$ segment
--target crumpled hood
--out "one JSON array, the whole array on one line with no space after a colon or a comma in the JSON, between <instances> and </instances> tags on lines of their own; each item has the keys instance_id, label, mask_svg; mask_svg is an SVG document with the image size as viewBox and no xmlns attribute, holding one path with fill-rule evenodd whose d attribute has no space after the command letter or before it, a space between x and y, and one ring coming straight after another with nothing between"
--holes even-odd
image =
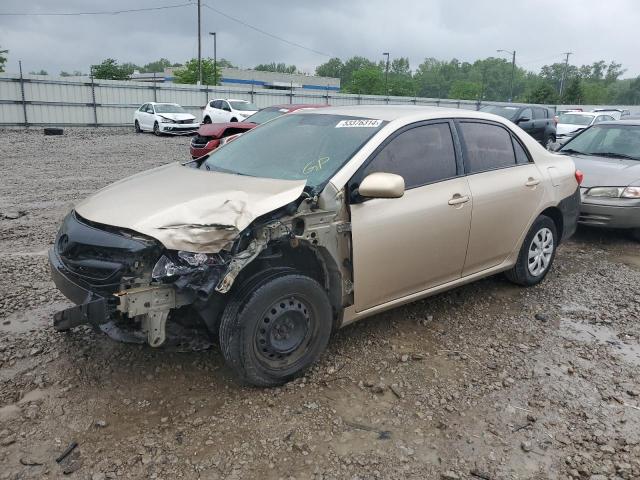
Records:
<instances>
[{"instance_id":1,"label":"crumpled hood","mask_svg":"<svg viewBox=\"0 0 640 480\"><path fill-rule=\"evenodd\" d=\"M573 133L584 129L588 127L588 126L577 125L571 124L563 124L559 123L556 127L556 135L565 135Z\"/></svg>"},{"instance_id":2,"label":"crumpled hood","mask_svg":"<svg viewBox=\"0 0 640 480\"><path fill-rule=\"evenodd\" d=\"M183 250L195 252L215 253L229 246L254 219L294 201L301 195L306 182L301 180L283 180L243 176L196 169L172 163L121 180L100 190L76 206L76 212L82 217L98 223L129 229L157 239L168 249Z\"/></svg>"},{"instance_id":3,"label":"crumpled hood","mask_svg":"<svg viewBox=\"0 0 640 480\"><path fill-rule=\"evenodd\" d=\"M640 161L593 156L577 155L572 156L577 168L581 170L584 174L584 179L581 186L588 188L598 186L627 186L640 180Z\"/></svg>"},{"instance_id":4,"label":"crumpled hood","mask_svg":"<svg viewBox=\"0 0 640 480\"><path fill-rule=\"evenodd\" d=\"M195 120L195 116L191 114L185 113L157 113L158 116L167 118L176 121L191 120Z\"/></svg>"}]
</instances>

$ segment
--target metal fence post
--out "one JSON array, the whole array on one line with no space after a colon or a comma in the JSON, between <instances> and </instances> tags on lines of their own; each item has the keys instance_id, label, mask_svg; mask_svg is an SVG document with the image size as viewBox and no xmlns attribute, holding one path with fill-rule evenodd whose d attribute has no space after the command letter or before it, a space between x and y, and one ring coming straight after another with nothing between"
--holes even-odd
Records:
<instances>
[{"instance_id":1,"label":"metal fence post","mask_svg":"<svg viewBox=\"0 0 640 480\"><path fill-rule=\"evenodd\" d=\"M98 127L97 106L96 102L95 87L93 72L90 76L91 82L92 108L93 106L94 121L95 127Z\"/></svg>"},{"instance_id":2,"label":"metal fence post","mask_svg":"<svg viewBox=\"0 0 640 480\"><path fill-rule=\"evenodd\" d=\"M153 90L154 102L157 102L157 98L156 81L156 72L154 72L153 75Z\"/></svg>"},{"instance_id":3,"label":"metal fence post","mask_svg":"<svg viewBox=\"0 0 640 480\"><path fill-rule=\"evenodd\" d=\"M255 103L254 100L254 84L252 80L251 87L250 97L251 99L251 103Z\"/></svg>"},{"instance_id":4,"label":"metal fence post","mask_svg":"<svg viewBox=\"0 0 640 480\"><path fill-rule=\"evenodd\" d=\"M291 80L290 89L290 104L293 104L293 85Z\"/></svg>"},{"instance_id":5,"label":"metal fence post","mask_svg":"<svg viewBox=\"0 0 640 480\"><path fill-rule=\"evenodd\" d=\"M22 69L22 64L20 60L19 62L20 84L21 96L21 100L23 108L24 122L24 126L27 127L28 125L28 121L26 104L24 84L24 81Z\"/></svg>"}]
</instances>

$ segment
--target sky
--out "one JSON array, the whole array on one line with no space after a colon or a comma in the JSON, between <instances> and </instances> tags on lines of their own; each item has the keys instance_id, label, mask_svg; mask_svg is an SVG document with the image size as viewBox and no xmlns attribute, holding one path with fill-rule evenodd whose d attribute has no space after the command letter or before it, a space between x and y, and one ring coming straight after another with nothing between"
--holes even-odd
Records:
<instances>
[{"instance_id":1,"label":"sky","mask_svg":"<svg viewBox=\"0 0 640 480\"><path fill-rule=\"evenodd\" d=\"M202 56L213 56L213 41L208 32L217 31L217 55L245 69L260 63L283 62L296 65L302 71L312 74L316 66L335 56L345 59L355 55L365 56L375 61L383 59L382 52L389 52L391 57L409 57L413 70L427 57L468 61L499 55L497 49L516 50L516 64L537 73L542 65L564 61L563 52L573 52L569 63L580 65L600 60L620 62L627 70L623 77L640 76L640 57L637 53L637 27L640 23L640 1L636 0L358 0L250 0L236 1L202 0ZM62 70L87 72L90 66L107 58L142 64L164 57L179 63L197 56L197 8L194 0L1 0L0 5L0 49L9 49L6 72L18 72L18 60L22 60L24 72L43 70L56 75ZM6 13L67 13L155 7L186 4L180 7L153 11L104 15L64 16L5 16ZM263 31L308 48L304 49L276 39L224 16L219 11Z\"/></svg>"}]
</instances>

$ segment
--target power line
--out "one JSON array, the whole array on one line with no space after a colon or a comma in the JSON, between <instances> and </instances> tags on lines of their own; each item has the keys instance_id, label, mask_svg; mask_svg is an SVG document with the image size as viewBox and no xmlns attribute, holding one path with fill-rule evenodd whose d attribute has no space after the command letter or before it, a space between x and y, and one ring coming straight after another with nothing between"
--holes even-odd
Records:
<instances>
[{"instance_id":1,"label":"power line","mask_svg":"<svg viewBox=\"0 0 640 480\"><path fill-rule=\"evenodd\" d=\"M288 44L308 51L316 54L328 57L333 57L330 54L316 50L278 36L247 23L222 11L219 10L203 2L203 6L221 15L246 27L252 29L256 31L272 38Z\"/></svg>"},{"instance_id":2,"label":"power line","mask_svg":"<svg viewBox=\"0 0 640 480\"><path fill-rule=\"evenodd\" d=\"M119 14L140 12L161 10L177 8L194 5L192 1L185 3L154 7L108 11L75 12L47 13L30 13L26 12L14 13L0 13L0 16L78 16L101 15L115 15Z\"/></svg>"}]
</instances>

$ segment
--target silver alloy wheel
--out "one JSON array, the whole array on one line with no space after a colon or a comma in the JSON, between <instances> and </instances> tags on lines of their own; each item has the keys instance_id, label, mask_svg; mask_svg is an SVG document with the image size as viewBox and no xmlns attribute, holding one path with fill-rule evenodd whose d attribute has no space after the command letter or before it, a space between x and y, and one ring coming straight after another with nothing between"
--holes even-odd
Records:
<instances>
[{"instance_id":1,"label":"silver alloy wheel","mask_svg":"<svg viewBox=\"0 0 640 480\"><path fill-rule=\"evenodd\" d=\"M550 229L545 227L539 230L534 236L529 247L528 256L528 269L531 275L535 277L539 276L545 272L550 264L554 249L554 243L553 234Z\"/></svg>"}]
</instances>

